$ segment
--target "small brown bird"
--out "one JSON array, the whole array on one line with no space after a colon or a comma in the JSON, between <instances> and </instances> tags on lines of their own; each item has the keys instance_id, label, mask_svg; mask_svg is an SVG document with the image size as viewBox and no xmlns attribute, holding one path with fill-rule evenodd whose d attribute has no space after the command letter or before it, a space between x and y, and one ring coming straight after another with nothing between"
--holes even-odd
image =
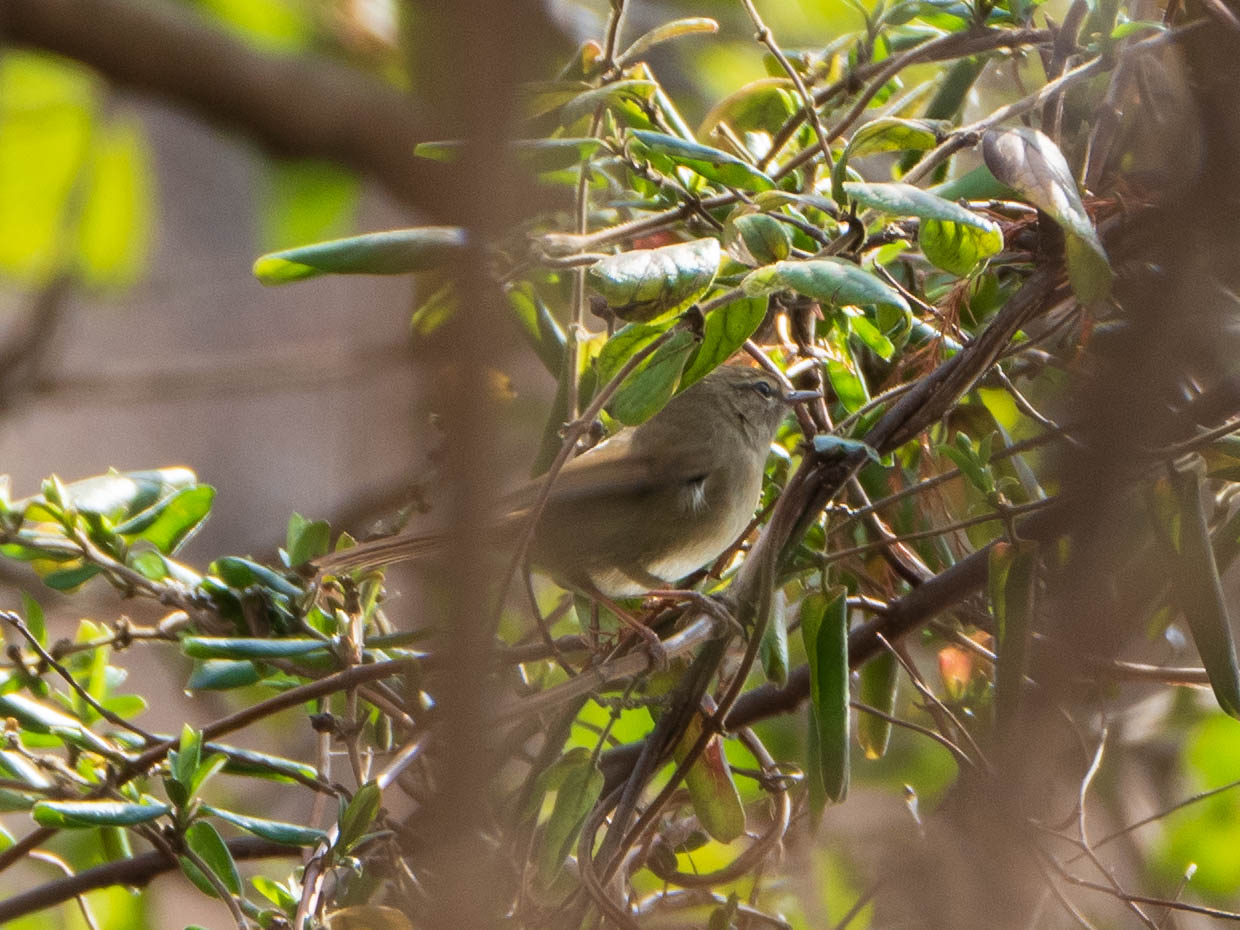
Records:
<instances>
[{"instance_id":1,"label":"small brown bird","mask_svg":"<svg viewBox=\"0 0 1240 930\"><path fill-rule=\"evenodd\" d=\"M567 463L557 477L536 528L530 551L532 563L565 586L611 598L634 596L666 587L718 557L745 530L759 500L766 458L779 425L793 403L819 396L813 392L785 392L773 375L748 367L722 366L674 397L656 416L635 428L625 429ZM442 545L442 536L404 532L325 556L315 563L321 573L337 573L430 555ZM506 498L499 539L515 539L537 497L542 479L533 480Z\"/></svg>"}]
</instances>

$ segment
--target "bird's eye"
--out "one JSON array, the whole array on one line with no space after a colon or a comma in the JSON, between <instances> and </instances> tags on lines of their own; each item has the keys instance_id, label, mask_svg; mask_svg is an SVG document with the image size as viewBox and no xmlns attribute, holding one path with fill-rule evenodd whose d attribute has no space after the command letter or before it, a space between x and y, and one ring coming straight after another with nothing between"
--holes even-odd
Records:
<instances>
[{"instance_id":1,"label":"bird's eye","mask_svg":"<svg viewBox=\"0 0 1240 930\"><path fill-rule=\"evenodd\" d=\"M754 389L761 395L768 398L774 396L774 390L768 382L764 381L759 381L754 383Z\"/></svg>"}]
</instances>

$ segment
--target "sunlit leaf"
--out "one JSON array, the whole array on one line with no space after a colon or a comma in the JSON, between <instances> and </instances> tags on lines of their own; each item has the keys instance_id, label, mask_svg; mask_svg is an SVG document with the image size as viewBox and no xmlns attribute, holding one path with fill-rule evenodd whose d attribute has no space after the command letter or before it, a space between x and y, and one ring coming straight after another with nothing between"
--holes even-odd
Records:
<instances>
[{"instance_id":1,"label":"sunlit leaf","mask_svg":"<svg viewBox=\"0 0 1240 930\"><path fill-rule=\"evenodd\" d=\"M123 288L134 283L144 271L149 248L153 190L150 180L153 170L142 124L135 119L121 119L108 122L95 130L91 140L91 150L82 184L85 194L78 223L78 266L84 281L94 287Z\"/></svg>"},{"instance_id":2,"label":"sunlit leaf","mask_svg":"<svg viewBox=\"0 0 1240 930\"><path fill-rule=\"evenodd\" d=\"M361 189L358 175L330 162L312 160L271 161L266 165L267 180L259 206L261 223L260 243L263 249L285 249L301 243L314 242L345 235L352 231Z\"/></svg>"},{"instance_id":3,"label":"sunlit leaf","mask_svg":"<svg viewBox=\"0 0 1240 930\"><path fill-rule=\"evenodd\" d=\"M421 227L382 232L328 241L267 254L254 261L253 273L263 284L281 284L325 274L371 274L384 275L420 272L441 266L465 246L465 232L457 227Z\"/></svg>"},{"instance_id":4,"label":"sunlit leaf","mask_svg":"<svg viewBox=\"0 0 1240 930\"><path fill-rule=\"evenodd\" d=\"M212 825L200 819L189 826L184 835L186 847L195 854L198 860L209 869L227 891L233 894L239 894L241 890L241 880L234 860L227 846ZM183 873L205 894L216 896L217 892L214 886L201 871L198 865L187 856L178 856Z\"/></svg>"},{"instance_id":5,"label":"sunlit leaf","mask_svg":"<svg viewBox=\"0 0 1240 930\"><path fill-rule=\"evenodd\" d=\"M110 471L106 474L62 485L64 502L80 512L98 515L118 523L133 517L180 491L194 486L198 480L190 469L174 467L144 471L122 472ZM55 520L54 515L46 508L47 498L44 494L15 502L14 508L24 508L26 519L32 521Z\"/></svg>"},{"instance_id":6,"label":"sunlit leaf","mask_svg":"<svg viewBox=\"0 0 1240 930\"><path fill-rule=\"evenodd\" d=\"M785 261L753 271L744 278L741 285L747 295L757 296L785 289L789 289L833 306L875 304L896 307L906 313L910 312L909 305L902 295L873 274L846 260L831 257L800 261Z\"/></svg>"},{"instance_id":7,"label":"sunlit leaf","mask_svg":"<svg viewBox=\"0 0 1240 930\"><path fill-rule=\"evenodd\" d=\"M566 335L545 304L530 285L516 285L506 291L508 302L523 334L547 370L557 376L562 369L567 340Z\"/></svg>"},{"instance_id":8,"label":"sunlit leaf","mask_svg":"<svg viewBox=\"0 0 1240 930\"><path fill-rule=\"evenodd\" d=\"M849 733L849 673L847 639L848 630L846 591L836 588L830 594L812 593L803 600L801 606L801 625L810 674L810 698L814 713L812 723L816 728L818 756L818 773L827 800L837 803L844 799L848 788L850 764Z\"/></svg>"},{"instance_id":9,"label":"sunlit leaf","mask_svg":"<svg viewBox=\"0 0 1240 930\"><path fill-rule=\"evenodd\" d=\"M774 187L774 182L763 173L737 157L721 150L666 134L651 131L633 130L629 135L639 143L632 146L635 155L649 159L661 171L669 174L673 165L686 167L707 179L723 185L753 191L764 191Z\"/></svg>"},{"instance_id":10,"label":"sunlit leaf","mask_svg":"<svg viewBox=\"0 0 1240 930\"><path fill-rule=\"evenodd\" d=\"M1109 294L1113 276L1106 253L1081 200L1074 178L1062 154L1053 141L1039 131L1025 126L1003 130L990 130L983 138L982 150L986 165L997 179L1012 188L1052 218L1064 231L1066 257L1070 282L1078 297L1087 304L1103 299Z\"/></svg>"},{"instance_id":11,"label":"sunlit leaf","mask_svg":"<svg viewBox=\"0 0 1240 930\"><path fill-rule=\"evenodd\" d=\"M289 0L196 0L196 3L208 11L221 23L257 47L274 50L294 51L306 48L312 41L317 32L316 20L303 5Z\"/></svg>"},{"instance_id":12,"label":"sunlit leaf","mask_svg":"<svg viewBox=\"0 0 1240 930\"><path fill-rule=\"evenodd\" d=\"M739 137L751 132L762 135L769 145L769 134L773 134L799 107L795 98L796 88L787 77L769 77L757 80L745 85L714 106L707 115L698 130L699 138L709 138L717 125L725 122ZM755 156L766 153L754 151Z\"/></svg>"},{"instance_id":13,"label":"sunlit leaf","mask_svg":"<svg viewBox=\"0 0 1240 930\"><path fill-rule=\"evenodd\" d=\"M657 86L653 81L632 79L613 82L598 88L591 88L572 94L560 107L560 117L561 125L569 126L580 118L593 114L600 106L621 107L627 102L642 105L649 104L654 96Z\"/></svg>"},{"instance_id":14,"label":"sunlit leaf","mask_svg":"<svg viewBox=\"0 0 1240 930\"><path fill-rule=\"evenodd\" d=\"M635 249L602 259L589 269L588 276L591 287L601 295L618 317L629 322L644 322L686 308L708 290L718 270L721 254L719 241L711 237L650 249Z\"/></svg>"},{"instance_id":15,"label":"sunlit leaf","mask_svg":"<svg viewBox=\"0 0 1240 930\"><path fill-rule=\"evenodd\" d=\"M718 24L715 20L704 17L692 17L674 20L653 28L642 35L617 57L618 61L626 63L631 62L645 54L650 48L667 41L687 35L702 34L712 34L718 31Z\"/></svg>"},{"instance_id":16,"label":"sunlit leaf","mask_svg":"<svg viewBox=\"0 0 1240 930\"><path fill-rule=\"evenodd\" d=\"M847 193L843 185L848 176L850 159L876 153L899 151L925 151L937 145L940 124L935 121L920 119L916 120L893 117L881 117L863 125L854 133L832 169L832 195L842 204Z\"/></svg>"},{"instance_id":17,"label":"sunlit leaf","mask_svg":"<svg viewBox=\"0 0 1240 930\"><path fill-rule=\"evenodd\" d=\"M297 567L327 553L330 549L330 527L326 520L312 521L295 512L291 517L288 525L286 537L286 551L290 567Z\"/></svg>"},{"instance_id":18,"label":"sunlit leaf","mask_svg":"<svg viewBox=\"0 0 1240 930\"><path fill-rule=\"evenodd\" d=\"M141 513L116 527L116 532L134 542L141 540L149 543L162 553L170 556L196 533L210 513L216 489L204 484L177 491Z\"/></svg>"},{"instance_id":19,"label":"sunlit leaf","mask_svg":"<svg viewBox=\"0 0 1240 930\"><path fill-rule=\"evenodd\" d=\"M609 404L610 413L622 423L632 426L642 423L660 410L673 395L684 367L697 342L691 333L681 330L675 333L636 368L620 385Z\"/></svg>"},{"instance_id":20,"label":"sunlit leaf","mask_svg":"<svg viewBox=\"0 0 1240 930\"><path fill-rule=\"evenodd\" d=\"M40 801L33 807L32 816L41 826L55 828L85 828L105 826L129 826L150 822L172 811L171 805L155 802L131 803L107 800L90 801Z\"/></svg>"},{"instance_id":21,"label":"sunlit leaf","mask_svg":"<svg viewBox=\"0 0 1240 930\"><path fill-rule=\"evenodd\" d=\"M724 244L729 254L739 262L753 267L770 264L786 259L790 252L792 239L785 224L769 214L759 213L745 213L729 219L724 228Z\"/></svg>"},{"instance_id":22,"label":"sunlit leaf","mask_svg":"<svg viewBox=\"0 0 1240 930\"><path fill-rule=\"evenodd\" d=\"M89 156L99 98L99 79L85 68L51 56L12 48L0 60L0 270L27 284L38 285L60 269L64 256L70 194Z\"/></svg>"},{"instance_id":23,"label":"sunlit leaf","mask_svg":"<svg viewBox=\"0 0 1240 930\"><path fill-rule=\"evenodd\" d=\"M323 840L326 835L325 831L312 827L244 815L203 804L203 813L216 817L252 834L276 843L291 846L312 846Z\"/></svg>"},{"instance_id":24,"label":"sunlit leaf","mask_svg":"<svg viewBox=\"0 0 1240 930\"><path fill-rule=\"evenodd\" d=\"M329 645L322 640L305 638L237 638L188 636L181 640L182 651L189 657L199 659L262 659L293 658L327 650Z\"/></svg>"},{"instance_id":25,"label":"sunlit leaf","mask_svg":"<svg viewBox=\"0 0 1240 930\"><path fill-rule=\"evenodd\" d=\"M742 298L715 309L706 314L702 340L694 352L690 355L680 379L681 390L696 382L734 355L761 325L767 314L769 297Z\"/></svg>"}]
</instances>

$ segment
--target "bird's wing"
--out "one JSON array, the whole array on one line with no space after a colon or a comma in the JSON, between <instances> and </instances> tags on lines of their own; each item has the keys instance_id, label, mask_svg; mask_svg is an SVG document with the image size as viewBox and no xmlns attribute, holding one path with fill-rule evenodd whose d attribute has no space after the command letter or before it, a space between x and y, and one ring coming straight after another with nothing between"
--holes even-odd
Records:
<instances>
[{"instance_id":1,"label":"bird's wing","mask_svg":"<svg viewBox=\"0 0 1240 930\"><path fill-rule=\"evenodd\" d=\"M634 441L639 435L639 430L625 430L565 464L552 485L548 502L554 505L661 488L707 474L712 460L712 450L708 444L687 447L682 444L653 446ZM545 479L539 477L527 483L507 497L505 502L512 511L521 511L533 505Z\"/></svg>"}]
</instances>

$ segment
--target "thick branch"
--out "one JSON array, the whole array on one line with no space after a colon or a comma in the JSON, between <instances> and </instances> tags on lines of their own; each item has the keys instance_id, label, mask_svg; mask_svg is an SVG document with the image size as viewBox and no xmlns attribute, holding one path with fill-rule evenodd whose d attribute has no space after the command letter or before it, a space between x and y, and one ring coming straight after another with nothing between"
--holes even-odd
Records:
<instances>
[{"instance_id":1,"label":"thick branch","mask_svg":"<svg viewBox=\"0 0 1240 930\"><path fill-rule=\"evenodd\" d=\"M138 887L146 885L160 874L179 869L178 863L159 851L152 851L85 870L76 874L52 881L0 900L0 924L70 900L91 891L118 886ZM239 837L226 842L234 860L244 860L278 857L300 857L300 849L253 837Z\"/></svg>"},{"instance_id":2,"label":"thick branch","mask_svg":"<svg viewBox=\"0 0 1240 930\"><path fill-rule=\"evenodd\" d=\"M411 156L414 144L430 134L412 99L383 82L325 58L265 54L215 28L186 9L166 3L140 4L123 0L0 0L0 36L6 42L56 53L89 65L115 84L154 95L229 129L241 131L277 155L333 159L375 179L406 204L429 211L433 201L427 193L441 173L432 162L420 163Z\"/></svg>"}]
</instances>

